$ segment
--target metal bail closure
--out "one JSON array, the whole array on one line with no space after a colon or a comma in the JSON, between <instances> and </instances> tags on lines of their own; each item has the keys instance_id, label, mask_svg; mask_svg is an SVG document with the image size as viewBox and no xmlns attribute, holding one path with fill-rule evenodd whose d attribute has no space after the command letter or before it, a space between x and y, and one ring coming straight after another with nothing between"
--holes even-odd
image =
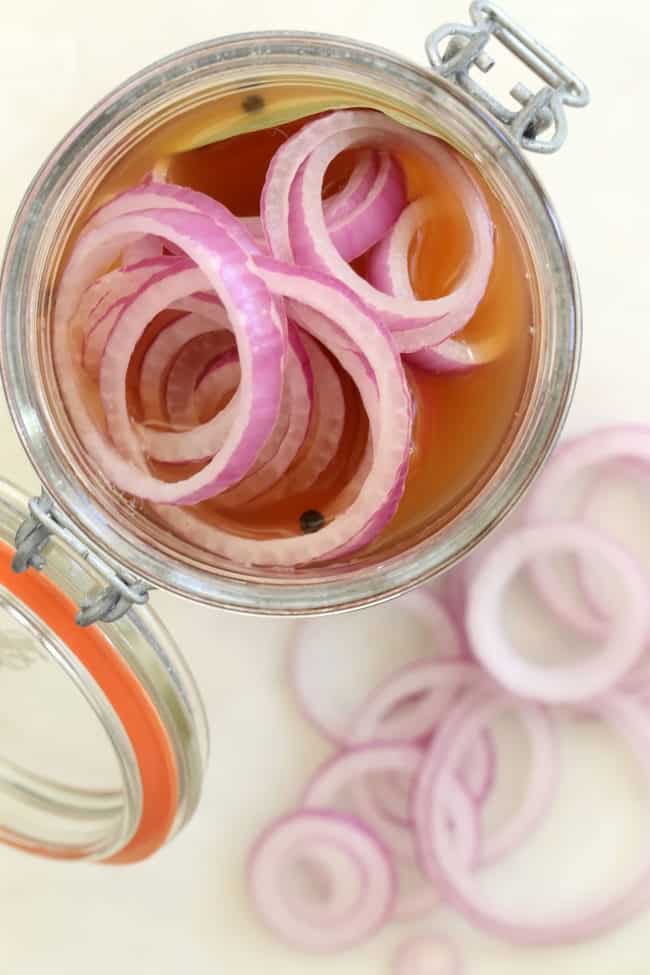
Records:
<instances>
[{"instance_id":1,"label":"metal bail closure","mask_svg":"<svg viewBox=\"0 0 650 975\"><path fill-rule=\"evenodd\" d=\"M12 563L13 571L20 573L31 567L40 571L46 564L44 550L50 538L56 536L65 542L106 580L107 586L99 594L89 597L81 603L76 619L78 626L87 627L99 621L115 622L134 605L146 604L151 586L117 566L110 565L107 560L91 549L67 516L55 507L54 501L43 491L41 497L29 500L29 514L16 533L15 540L16 551Z\"/></svg>"},{"instance_id":2,"label":"metal bail closure","mask_svg":"<svg viewBox=\"0 0 650 975\"><path fill-rule=\"evenodd\" d=\"M556 152L566 140L567 126L564 106L585 107L590 97L586 85L555 56L490 0L474 0L469 10L474 25L446 24L431 33L426 42L426 52L432 67L439 75L453 80L510 130L513 141L523 148L540 153ZM515 85L509 93L522 108L518 110L507 107L469 74L474 65L485 74L496 64L485 48L492 37L496 38L546 84L533 94L522 82Z\"/></svg>"}]
</instances>

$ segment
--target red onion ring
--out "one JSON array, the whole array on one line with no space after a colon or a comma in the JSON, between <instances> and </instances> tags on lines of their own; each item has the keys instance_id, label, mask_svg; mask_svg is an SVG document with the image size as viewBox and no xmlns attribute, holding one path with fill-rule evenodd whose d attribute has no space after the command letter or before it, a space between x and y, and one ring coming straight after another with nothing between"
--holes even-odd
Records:
<instances>
[{"instance_id":1,"label":"red onion ring","mask_svg":"<svg viewBox=\"0 0 650 975\"><path fill-rule=\"evenodd\" d=\"M201 336L214 333L214 324L197 315L186 314L163 330L150 345L143 358L139 378L139 396L144 415L148 421L163 421L168 413L168 404L166 400L166 383L170 370L180 352L188 343ZM180 420L176 416L175 423Z\"/></svg>"},{"instance_id":2,"label":"red onion ring","mask_svg":"<svg viewBox=\"0 0 650 975\"><path fill-rule=\"evenodd\" d=\"M348 372L355 372L353 379L360 389L369 418L373 451L371 466L359 491L350 503L318 532L301 537L256 540L233 535L195 518L191 512L167 508L157 509L160 517L180 535L195 544L245 565L256 564L293 565L331 556L345 546L348 552L366 542L368 526L376 535L393 514L403 491L407 466L411 432L411 398L401 364L390 336L348 289L317 272L281 265L269 258L257 257L254 262L271 291L312 308L320 313L318 323L303 316L301 323L315 338L328 340L326 344ZM354 354L337 344L337 337L344 333L360 353ZM328 325L330 334L323 331Z\"/></svg>"},{"instance_id":3,"label":"red onion ring","mask_svg":"<svg viewBox=\"0 0 650 975\"><path fill-rule=\"evenodd\" d=\"M368 307L394 330L400 351L413 352L444 340L466 324L484 293L493 260L492 224L485 200L469 173L447 146L432 137L413 131L375 112L354 110L334 113L304 126L277 151L268 169L261 202L261 215L270 251L279 260L292 260L292 240L299 228L311 245L310 265L331 274L354 291ZM442 298L428 301L414 301L383 294L359 277L337 252L328 235L321 199L323 177L330 161L343 150L359 145L378 144L384 148L388 142L415 149L434 161L449 175L464 206L473 234L472 254L465 275L453 293ZM306 244L301 240L301 256L306 260ZM300 177L297 188L293 184Z\"/></svg>"},{"instance_id":4,"label":"red onion ring","mask_svg":"<svg viewBox=\"0 0 650 975\"><path fill-rule=\"evenodd\" d=\"M313 810L301 812L276 821L259 838L252 852L249 865L249 888L253 902L269 928L292 945L315 952L336 951L365 940L389 918L395 898L396 881L389 857L373 834L352 818L332 813ZM316 900L308 906L303 901L298 910L286 892L286 874L312 858L314 845L320 850L315 863L316 870L327 870L328 900ZM332 920L330 906L332 898L339 913L341 903L347 903L348 911Z\"/></svg>"},{"instance_id":5,"label":"red onion ring","mask_svg":"<svg viewBox=\"0 0 650 975\"><path fill-rule=\"evenodd\" d=\"M362 255L380 241L405 206L406 198L403 174L399 165L388 153L382 152L379 156L379 164L374 181L363 199L352 209L345 211L335 220L326 211L326 206L322 205L324 221L330 241L342 260L349 262ZM297 265L315 266L313 245L306 225L299 219L291 223L292 233L291 238L293 257ZM290 207L294 212L300 208L303 171L302 167L292 186L290 194Z\"/></svg>"},{"instance_id":6,"label":"red onion ring","mask_svg":"<svg viewBox=\"0 0 650 975\"><path fill-rule=\"evenodd\" d=\"M229 369L230 374L236 373L238 386L240 371L236 354L232 349L231 335L216 331L212 328L189 338L173 360L168 370L165 395L166 409L169 421L177 427L185 426L190 430L198 421L195 397L198 386L208 371L220 371L222 367L234 365L234 369Z\"/></svg>"},{"instance_id":7,"label":"red onion ring","mask_svg":"<svg viewBox=\"0 0 650 975\"><path fill-rule=\"evenodd\" d=\"M217 405L227 396L232 396L236 390L240 379L240 369L236 351L231 350L220 354L210 365L194 391L194 406L199 416L214 411Z\"/></svg>"},{"instance_id":8,"label":"red onion ring","mask_svg":"<svg viewBox=\"0 0 650 975\"><path fill-rule=\"evenodd\" d=\"M472 740L501 710L513 710L522 716L544 722L543 711L535 706L495 692L481 692L470 700L464 699L447 717L442 733L434 740L420 776L415 803L422 864L432 881L444 892L444 896L468 919L489 933L517 944L550 944L573 943L609 930L645 907L650 893L650 851L641 863L635 877L618 892L598 897L579 906L570 919L552 911L542 917L538 907L528 916L519 910L505 911L491 905L478 889L476 876L461 859L448 841L449 825L444 810L448 780ZM588 708L607 722L625 739L637 758L650 785L650 716L632 699L611 692L607 697L589 703Z\"/></svg>"},{"instance_id":9,"label":"red onion ring","mask_svg":"<svg viewBox=\"0 0 650 975\"><path fill-rule=\"evenodd\" d=\"M151 236L144 236L134 241L124 249L122 256L122 269L129 269L133 266L147 260L155 259L163 255L163 242L158 238Z\"/></svg>"},{"instance_id":10,"label":"red onion ring","mask_svg":"<svg viewBox=\"0 0 650 975\"><path fill-rule=\"evenodd\" d=\"M284 323L271 296L259 275L249 269L246 253L214 221L199 214L170 209L125 215L85 231L77 242L62 277L55 320L54 337L55 362L62 392L78 433L90 455L118 488L153 501L187 505L218 493L240 480L252 465L276 423L281 396L283 359L286 340ZM164 483L140 468L140 446L126 409L125 388L126 370L138 337L155 314L186 295L205 287L206 277L224 304L238 343L242 375L239 391L242 406L220 452L199 473L177 483ZM108 430L125 457L119 456L88 415L73 372L69 367L68 310L101 265L135 233L152 233L173 241L204 264L203 270L181 261L177 272L162 271L127 305L109 339L102 360L101 385ZM251 295L255 295L254 327L251 318ZM227 286L222 271L228 268Z\"/></svg>"},{"instance_id":11,"label":"red onion ring","mask_svg":"<svg viewBox=\"0 0 650 975\"><path fill-rule=\"evenodd\" d=\"M385 741L416 742L431 735L453 699L461 692L485 680L481 671L476 665L460 660L423 661L409 664L373 691L369 696L349 727L346 737L347 744L356 744L373 741L380 737ZM412 706L404 708L398 706L405 701L413 701Z\"/></svg>"},{"instance_id":12,"label":"red onion ring","mask_svg":"<svg viewBox=\"0 0 650 975\"><path fill-rule=\"evenodd\" d=\"M418 299L411 283L409 264L409 251L414 238L431 217L433 205L426 197L415 201L406 206L388 234L370 252L367 264L367 279L374 287L386 294L405 299ZM406 361L432 372L441 373L464 371L494 360L503 351L503 336L488 336L482 340L471 342L458 338L447 338L438 344L406 356Z\"/></svg>"},{"instance_id":13,"label":"red onion ring","mask_svg":"<svg viewBox=\"0 0 650 975\"><path fill-rule=\"evenodd\" d=\"M650 465L650 426L631 424L600 429L567 441L557 449L537 480L528 497L524 510L525 520L531 524L548 520L582 518L585 495L584 489L576 499L576 510L566 510L566 498L571 495L571 489L584 473L597 474L600 466L608 466L619 460L626 460L643 465ZM604 623L602 617L595 614L588 604L582 605L572 594L555 571L553 566L542 560L536 560L528 569L536 589L556 615L587 636L602 637Z\"/></svg>"},{"instance_id":14,"label":"red onion ring","mask_svg":"<svg viewBox=\"0 0 650 975\"><path fill-rule=\"evenodd\" d=\"M341 380L331 361L322 348L309 334L300 329L300 340L309 361L313 380L313 402L310 424L302 447L294 462L275 486L263 493L251 503L267 505L307 490L315 484L319 477L336 456L343 433L345 418L345 402Z\"/></svg>"},{"instance_id":15,"label":"red onion ring","mask_svg":"<svg viewBox=\"0 0 650 975\"><path fill-rule=\"evenodd\" d=\"M644 647L650 613L645 579L637 564L625 550L593 530L578 523L560 523L533 526L516 532L495 543L476 570L469 584L467 612L467 629L475 654L491 675L508 690L526 698L557 703L585 701L614 687L639 659ZM531 560L567 551L587 559L596 557L609 564L622 587L625 600L598 651L584 661L551 667L534 664L517 655L504 633L500 618L504 593L510 581L519 569Z\"/></svg>"},{"instance_id":16,"label":"red onion ring","mask_svg":"<svg viewBox=\"0 0 650 975\"><path fill-rule=\"evenodd\" d=\"M415 779L422 763L422 749L411 745L396 744L366 746L342 753L327 762L316 772L304 792L302 802L304 808L331 808L348 790L353 806L363 822L368 824L375 834L379 836L397 858L413 864L415 855L413 834L411 830L392 823L380 814L370 799L368 788L368 776L395 770L403 771ZM458 800L459 787L452 782L445 799L449 806L454 831L452 841L464 862L475 862L478 850L477 841L476 818L466 803ZM399 891L395 907L402 917L411 916L423 908L423 900L429 905L433 899L431 893L423 894L423 887L430 887L420 880L413 888Z\"/></svg>"},{"instance_id":17,"label":"red onion ring","mask_svg":"<svg viewBox=\"0 0 650 975\"><path fill-rule=\"evenodd\" d=\"M91 377L98 379L103 352L109 336L128 301L135 296L142 287L163 269L173 267L174 259L167 257L162 257L148 260L125 270L114 271L102 277L108 286L103 300L97 303L88 314L84 329L82 363L85 370Z\"/></svg>"},{"instance_id":18,"label":"red onion ring","mask_svg":"<svg viewBox=\"0 0 650 975\"><path fill-rule=\"evenodd\" d=\"M363 739L359 737L351 738L349 734L351 722L357 719L359 705L351 707L338 694L335 699L321 664L326 663L326 672L331 673L336 661L328 647L324 658L321 644L310 642L309 636L319 631L321 624L317 621L305 621L296 626L292 646L290 680L303 714L327 738L335 744L360 743ZM422 622L430 639L430 648L425 652L437 655L435 659L454 660L461 656L461 647L457 629L442 603L432 594L424 590L407 593L394 604L396 610L407 613ZM356 673L367 674L359 660L359 653L355 647L354 665ZM362 707L364 698L376 692L364 685L359 703ZM368 729L368 740L374 739L376 728ZM412 741L421 735L417 733L412 736ZM402 672L402 661L396 675ZM427 656L426 664L431 662Z\"/></svg>"}]
</instances>

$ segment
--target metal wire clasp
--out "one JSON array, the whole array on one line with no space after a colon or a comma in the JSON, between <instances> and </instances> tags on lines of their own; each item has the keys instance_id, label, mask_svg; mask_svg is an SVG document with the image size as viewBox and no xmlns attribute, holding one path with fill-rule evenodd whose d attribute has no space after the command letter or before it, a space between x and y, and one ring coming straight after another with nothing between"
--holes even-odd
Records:
<instances>
[{"instance_id":1,"label":"metal wire clasp","mask_svg":"<svg viewBox=\"0 0 650 975\"><path fill-rule=\"evenodd\" d=\"M588 105L590 96L586 85L555 56L490 0L474 0L469 10L473 25L446 24L431 33L426 42L427 55L434 70L444 77L452 79L486 108L509 129L514 141L522 147L538 153L551 153L560 148L566 139L567 127L564 106L581 107ZM547 84L534 94L522 83L515 84L510 93L521 108L517 110L507 107L469 74L473 65L486 74L496 63L485 49L492 36L497 39ZM444 51L441 46L447 40Z\"/></svg>"},{"instance_id":2,"label":"metal wire clasp","mask_svg":"<svg viewBox=\"0 0 650 975\"><path fill-rule=\"evenodd\" d=\"M76 618L77 625L84 627L100 621L115 622L135 604L141 605L147 602L151 586L135 576L110 563L103 557L91 549L72 521L62 512L57 509L49 495L43 492L40 497L31 499L29 503L29 515L17 530L15 538L16 549L12 564L13 571L20 573L31 567L37 570L43 569L46 563L44 550L52 535L61 539L79 556L101 575L108 584L100 593L83 601Z\"/></svg>"}]
</instances>

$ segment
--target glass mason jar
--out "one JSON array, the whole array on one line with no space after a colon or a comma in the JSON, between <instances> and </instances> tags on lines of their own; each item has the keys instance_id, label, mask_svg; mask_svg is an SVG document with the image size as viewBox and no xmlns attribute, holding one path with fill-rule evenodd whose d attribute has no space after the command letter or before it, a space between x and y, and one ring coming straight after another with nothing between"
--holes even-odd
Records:
<instances>
[{"instance_id":1,"label":"glass mason jar","mask_svg":"<svg viewBox=\"0 0 650 975\"><path fill-rule=\"evenodd\" d=\"M84 629L76 624L76 608L104 584L83 549L55 536L48 540L46 565L18 574L12 567L15 539L26 519L28 498L9 483L0 480L0 842L48 858L130 865L151 855L176 834L190 818L199 801L208 749L207 723L198 691L172 638L157 617L148 608L132 608L118 619Z\"/></svg>"},{"instance_id":2,"label":"glass mason jar","mask_svg":"<svg viewBox=\"0 0 650 975\"><path fill-rule=\"evenodd\" d=\"M448 569L496 526L523 494L560 433L574 386L580 346L580 306L576 277L555 212L520 149L554 149L564 135L563 104L585 104L587 93L574 76L487 2L474 3L472 10L474 26L444 28L429 40L433 73L383 49L336 37L284 32L242 35L211 41L173 55L138 73L97 105L59 144L35 178L22 203L9 240L2 279L1 364L4 386L15 427L50 499L70 532L83 539L126 585L126 600L141 581L214 606L259 614L312 614L360 607L403 592ZM104 177L126 153L168 121L205 104L236 95L241 101L281 81L317 91L328 85L344 93L350 104L380 107L415 127L441 136L473 161L508 213L525 253L533 298L533 349L521 406L496 457L469 495L460 500L443 523L425 525L378 554L359 554L342 563L283 569L242 567L185 544L139 512L94 470L78 439L58 395L51 350L52 291L65 246ZM519 85L514 92L522 111L508 111L468 74L473 63L485 71L490 65L484 46L493 34L540 75L546 84L535 96ZM445 56L438 55L438 44L450 37ZM555 125L553 137L544 144L543 130Z\"/></svg>"}]
</instances>

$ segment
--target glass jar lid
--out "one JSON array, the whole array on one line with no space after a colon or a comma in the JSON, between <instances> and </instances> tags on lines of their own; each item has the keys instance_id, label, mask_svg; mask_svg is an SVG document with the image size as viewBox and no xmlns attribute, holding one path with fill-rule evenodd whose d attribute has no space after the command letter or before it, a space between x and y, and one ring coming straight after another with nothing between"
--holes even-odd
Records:
<instances>
[{"instance_id":1,"label":"glass jar lid","mask_svg":"<svg viewBox=\"0 0 650 975\"><path fill-rule=\"evenodd\" d=\"M47 857L119 863L135 862L152 854L185 824L198 803L208 749L207 724L199 693L172 638L151 610L133 606L116 621L84 627L78 626L78 606L103 587L103 579L83 555L60 538L49 536L42 554L43 568L14 572L15 536L28 514L28 498L9 483L0 480L0 841Z\"/></svg>"}]
</instances>

